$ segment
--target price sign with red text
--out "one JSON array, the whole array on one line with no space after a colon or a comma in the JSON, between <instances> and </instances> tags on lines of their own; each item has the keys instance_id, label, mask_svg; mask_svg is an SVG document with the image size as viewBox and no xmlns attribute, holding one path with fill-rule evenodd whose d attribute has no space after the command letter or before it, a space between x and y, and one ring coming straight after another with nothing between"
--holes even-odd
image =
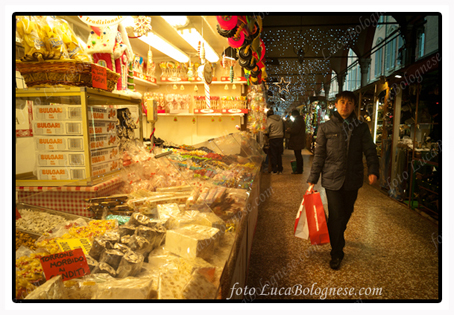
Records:
<instances>
[{"instance_id":1,"label":"price sign with red text","mask_svg":"<svg viewBox=\"0 0 454 315\"><path fill-rule=\"evenodd\" d=\"M70 280L71 279L81 277L87 274L90 274L90 270L84 253L82 249L80 248L64 252L41 257L40 261L47 281L48 280L58 275L62 275L62 281Z\"/></svg>"},{"instance_id":2,"label":"price sign with red text","mask_svg":"<svg viewBox=\"0 0 454 315\"><path fill-rule=\"evenodd\" d=\"M107 75L106 68L101 66L93 65L92 66L92 85L94 88L98 88L102 89L107 90Z\"/></svg>"}]
</instances>

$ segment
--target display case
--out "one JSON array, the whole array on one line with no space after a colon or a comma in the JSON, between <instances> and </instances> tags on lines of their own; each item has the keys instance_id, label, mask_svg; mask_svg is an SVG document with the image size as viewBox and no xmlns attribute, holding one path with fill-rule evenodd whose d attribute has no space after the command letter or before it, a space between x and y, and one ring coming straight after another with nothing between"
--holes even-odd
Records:
<instances>
[{"instance_id":1,"label":"display case","mask_svg":"<svg viewBox=\"0 0 454 315\"><path fill-rule=\"evenodd\" d=\"M213 139L195 146L183 146L179 148L170 148L157 155L152 154L141 145L131 146L125 151L124 166L116 176L119 186L106 197L86 199L86 208L95 210L101 216L88 225L104 224L123 211L122 219L116 217L120 225L111 228L112 232L133 238L139 235L145 238L153 237L153 246L142 248L132 240L117 240L115 246L121 249L128 247L134 252L144 256L144 262L128 261L129 266L138 264L137 271L125 278L121 264L115 264L115 271L105 266L112 273L105 279L96 271L74 281L93 281L96 290L87 291L80 285L63 288L54 298L85 299L201 299L228 298L231 294L230 288L236 283L245 286L248 265L258 213L257 201L260 194L260 173L261 151L253 136L245 132L240 132ZM89 261L94 265L104 262L113 265L106 255L96 255L103 238L90 238L92 246L89 255L97 262ZM27 298L37 299L49 286L37 287ZM45 242L46 248L59 249L53 241ZM39 199L48 199L50 191L42 191ZM127 212L132 212L126 223L122 222ZM234 294L232 298L241 298L241 294ZM43 242L38 242L37 247L42 246Z\"/></svg>"},{"instance_id":2,"label":"display case","mask_svg":"<svg viewBox=\"0 0 454 315\"><path fill-rule=\"evenodd\" d=\"M107 179L109 175L120 168L120 152L125 141L137 139L142 142L142 115L140 107L140 100L125 96L91 88L79 87L50 87L40 88L16 89L16 108L31 106L33 138L33 146L28 148L26 152L20 152L21 155L34 155L35 165L29 167L33 172L16 174L16 186L63 186L75 183L79 185L92 185Z\"/></svg>"}]
</instances>

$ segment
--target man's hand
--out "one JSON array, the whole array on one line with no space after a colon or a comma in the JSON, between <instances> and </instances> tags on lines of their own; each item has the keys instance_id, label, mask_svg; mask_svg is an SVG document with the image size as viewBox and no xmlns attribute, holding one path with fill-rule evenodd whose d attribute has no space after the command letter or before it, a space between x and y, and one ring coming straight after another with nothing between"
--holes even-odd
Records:
<instances>
[{"instance_id":1,"label":"man's hand","mask_svg":"<svg viewBox=\"0 0 454 315\"><path fill-rule=\"evenodd\" d=\"M376 183L377 181L377 176L373 174L372 174L368 176L369 180L369 184L372 185Z\"/></svg>"},{"instance_id":2,"label":"man's hand","mask_svg":"<svg viewBox=\"0 0 454 315\"><path fill-rule=\"evenodd\" d=\"M307 191L312 191L315 185L316 184L311 183L307 183L309 184L309 187Z\"/></svg>"}]
</instances>

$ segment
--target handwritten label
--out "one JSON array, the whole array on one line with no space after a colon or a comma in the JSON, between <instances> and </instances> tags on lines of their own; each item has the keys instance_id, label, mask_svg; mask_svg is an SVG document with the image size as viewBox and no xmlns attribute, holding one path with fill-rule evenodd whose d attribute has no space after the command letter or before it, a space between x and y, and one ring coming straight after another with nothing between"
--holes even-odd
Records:
<instances>
[{"instance_id":1,"label":"handwritten label","mask_svg":"<svg viewBox=\"0 0 454 315\"><path fill-rule=\"evenodd\" d=\"M88 254L92 246L89 240L85 238L80 238L82 239L71 239L57 240L58 245L62 251L68 251L80 248L82 249L85 255L89 255Z\"/></svg>"},{"instance_id":2,"label":"handwritten label","mask_svg":"<svg viewBox=\"0 0 454 315\"><path fill-rule=\"evenodd\" d=\"M62 281L70 280L71 279L81 277L87 274L90 274L90 270L86 260L86 258L82 249L78 247L78 249L68 251L51 255L45 256L40 258L40 261L47 281L48 280L56 276L61 275L62 277Z\"/></svg>"},{"instance_id":3,"label":"handwritten label","mask_svg":"<svg viewBox=\"0 0 454 315\"><path fill-rule=\"evenodd\" d=\"M107 90L107 75L106 68L100 66L94 65L92 65L92 85L94 88L98 88L102 89Z\"/></svg>"}]
</instances>

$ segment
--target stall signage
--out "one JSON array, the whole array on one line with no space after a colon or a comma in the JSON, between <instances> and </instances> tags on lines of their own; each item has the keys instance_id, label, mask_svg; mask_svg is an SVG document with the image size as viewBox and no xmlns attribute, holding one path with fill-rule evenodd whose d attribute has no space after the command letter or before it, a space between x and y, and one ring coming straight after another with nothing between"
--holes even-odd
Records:
<instances>
[{"instance_id":1,"label":"stall signage","mask_svg":"<svg viewBox=\"0 0 454 315\"><path fill-rule=\"evenodd\" d=\"M95 65L92 65L92 85L94 88L98 88L102 89L107 90L107 77L106 68L104 67L99 66Z\"/></svg>"},{"instance_id":2,"label":"stall signage","mask_svg":"<svg viewBox=\"0 0 454 315\"><path fill-rule=\"evenodd\" d=\"M222 113L225 114L235 114L244 113L248 113L248 109L222 109Z\"/></svg>"},{"instance_id":3,"label":"stall signage","mask_svg":"<svg viewBox=\"0 0 454 315\"><path fill-rule=\"evenodd\" d=\"M56 276L61 275L63 281L81 277L87 274L90 274L90 270L86 258L82 249L80 248L64 252L41 257L40 261L47 281L48 280Z\"/></svg>"},{"instance_id":4,"label":"stall signage","mask_svg":"<svg viewBox=\"0 0 454 315\"><path fill-rule=\"evenodd\" d=\"M116 25L122 21L125 17L123 16L79 16L79 19L85 23L91 26L102 27Z\"/></svg>"},{"instance_id":5,"label":"stall signage","mask_svg":"<svg viewBox=\"0 0 454 315\"><path fill-rule=\"evenodd\" d=\"M76 249L81 248L86 256L88 254L91 248L91 244L88 238L82 238L80 239L69 239L57 240L58 245L62 251L67 251Z\"/></svg>"}]
</instances>

